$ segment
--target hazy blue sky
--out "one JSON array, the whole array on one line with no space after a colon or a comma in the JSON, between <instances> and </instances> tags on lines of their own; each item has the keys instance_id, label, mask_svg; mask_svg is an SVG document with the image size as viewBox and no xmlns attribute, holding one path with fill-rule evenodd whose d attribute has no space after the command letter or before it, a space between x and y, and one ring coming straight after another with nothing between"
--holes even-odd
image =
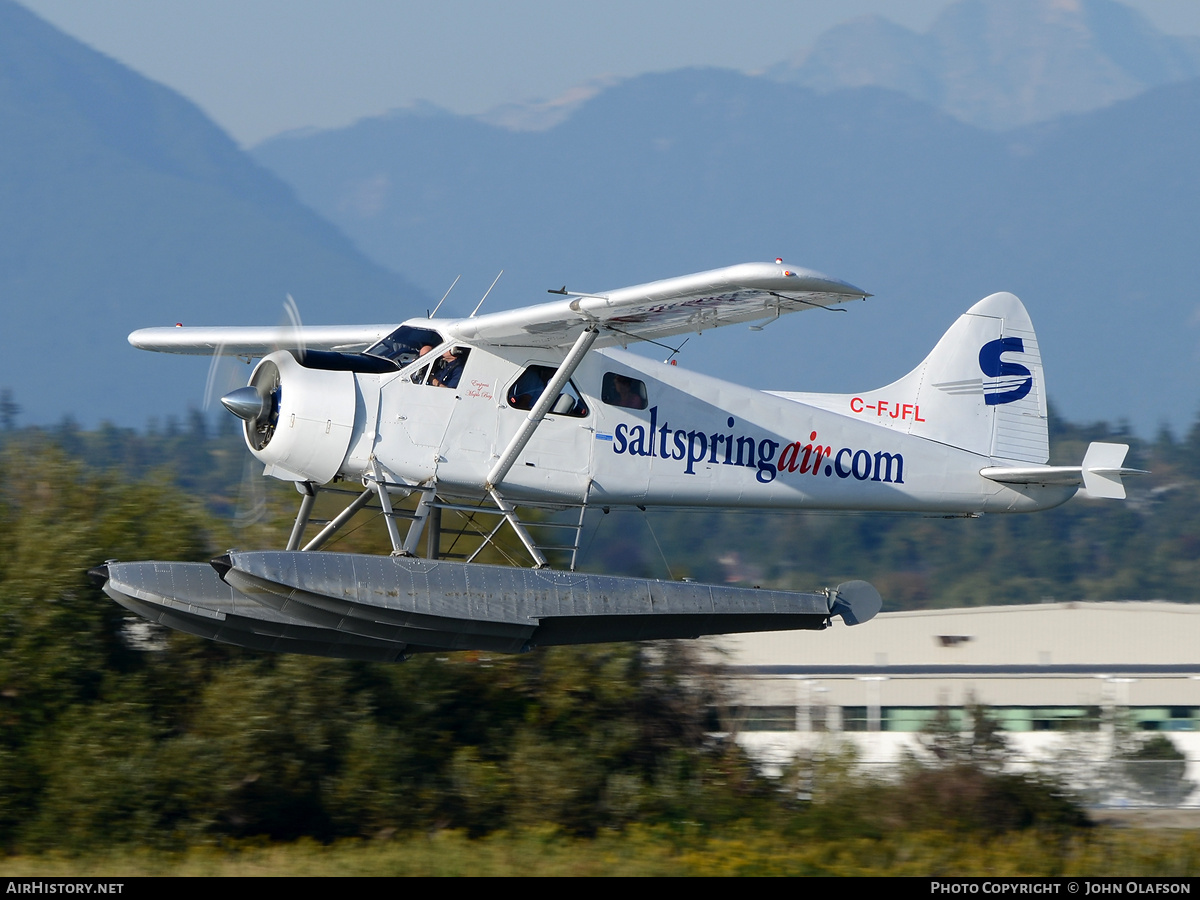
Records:
<instances>
[{"instance_id":1,"label":"hazy blue sky","mask_svg":"<svg viewBox=\"0 0 1200 900\"><path fill-rule=\"evenodd\" d=\"M573 3L542 0L399 2L392 0L346 0L338 3L296 0L21 0L23 4L76 38L190 97L244 146L293 128L337 126L423 99L459 113L478 113L504 103L553 98L584 82L610 75L622 76L708 64L751 72L789 57L834 24L874 12L922 32L950 0L822 0L607 0L601 3ZM1200 35L1200 3L1195 0L1128 0L1163 32Z\"/></svg>"}]
</instances>

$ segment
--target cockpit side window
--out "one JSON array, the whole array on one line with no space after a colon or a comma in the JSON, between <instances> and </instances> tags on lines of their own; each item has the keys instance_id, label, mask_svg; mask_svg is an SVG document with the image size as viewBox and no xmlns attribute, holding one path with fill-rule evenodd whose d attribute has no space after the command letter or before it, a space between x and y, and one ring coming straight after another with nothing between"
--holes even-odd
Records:
<instances>
[{"instance_id":1,"label":"cockpit side window","mask_svg":"<svg viewBox=\"0 0 1200 900\"><path fill-rule=\"evenodd\" d=\"M414 361L421 355L422 347L436 347L444 342L445 337L433 330L404 325L370 347L364 352L368 355L391 360L402 368Z\"/></svg>"},{"instance_id":2,"label":"cockpit side window","mask_svg":"<svg viewBox=\"0 0 1200 900\"><path fill-rule=\"evenodd\" d=\"M555 367L547 366L533 365L526 368L519 378L513 384L507 393L508 404L511 408L521 410L531 410L556 372ZM588 415L588 408L574 384L568 382L550 407L549 413L577 417L584 417Z\"/></svg>"},{"instance_id":3,"label":"cockpit side window","mask_svg":"<svg viewBox=\"0 0 1200 900\"><path fill-rule=\"evenodd\" d=\"M437 354L430 364L422 366L410 377L413 382L448 388L457 388L470 353L470 349L465 347L447 346L441 353ZM422 355L437 348L422 347Z\"/></svg>"},{"instance_id":4,"label":"cockpit side window","mask_svg":"<svg viewBox=\"0 0 1200 900\"><path fill-rule=\"evenodd\" d=\"M625 408L639 410L646 409L648 404L648 396L645 383L641 381L622 374L608 372L603 376L601 396L602 401L609 405Z\"/></svg>"}]
</instances>

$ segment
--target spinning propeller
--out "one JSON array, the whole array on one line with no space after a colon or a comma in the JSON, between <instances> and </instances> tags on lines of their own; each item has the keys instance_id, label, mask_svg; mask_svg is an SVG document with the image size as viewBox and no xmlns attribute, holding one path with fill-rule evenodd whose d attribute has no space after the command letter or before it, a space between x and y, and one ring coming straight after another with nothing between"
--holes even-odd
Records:
<instances>
[{"instance_id":1,"label":"spinning propeller","mask_svg":"<svg viewBox=\"0 0 1200 900\"><path fill-rule=\"evenodd\" d=\"M211 409L214 397L218 397L222 407L242 420L247 441L259 451L270 442L278 422L281 391L279 369L272 363L263 363L253 370L248 386L233 387L243 380L242 370L233 361L239 358L225 353L225 346L216 347L211 359L206 385L204 407L206 413ZM252 456L247 454L235 522L242 527L255 524L265 517L267 506L259 465ZM282 336L273 349L297 350L302 357L305 350L301 317L294 299L289 293L283 305L283 315L280 321Z\"/></svg>"}]
</instances>

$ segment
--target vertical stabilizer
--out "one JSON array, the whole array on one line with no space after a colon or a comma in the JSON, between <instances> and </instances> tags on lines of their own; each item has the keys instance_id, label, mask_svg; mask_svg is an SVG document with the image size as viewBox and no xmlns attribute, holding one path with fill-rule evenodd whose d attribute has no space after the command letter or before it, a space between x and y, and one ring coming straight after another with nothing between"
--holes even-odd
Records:
<instances>
[{"instance_id":1,"label":"vertical stabilizer","mask_svg":"<svg viewBox=\"0 0 1200 900\"><path fill-rule=\"evenodd\" d=\"M857 394L782 393L778 395L1000 460L1045 464L1049 457L1046 395L1040 351L1030 318L1019 298L1009 293L995 293L978 302L951 326L924 361L905 377L885 387Z\"/></svg>"}]
</instances>

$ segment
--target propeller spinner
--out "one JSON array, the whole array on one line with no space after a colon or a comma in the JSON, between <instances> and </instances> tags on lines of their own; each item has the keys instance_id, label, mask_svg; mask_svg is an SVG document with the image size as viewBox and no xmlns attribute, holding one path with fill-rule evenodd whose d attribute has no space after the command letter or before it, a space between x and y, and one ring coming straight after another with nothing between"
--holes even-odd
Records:
<instances>
[{"instance_id":1,"label":"propeller spinner","mask_svg":"<svg viewBox=\"0 0 1200 900\"><path fill-rule=\"evenodd\" d=\"M266 398L261 395L255 387L247 386L233 391L221 397L220 402L231 413L248 422L255 420L263 414Z\"/></svg>"}]
</instances>

